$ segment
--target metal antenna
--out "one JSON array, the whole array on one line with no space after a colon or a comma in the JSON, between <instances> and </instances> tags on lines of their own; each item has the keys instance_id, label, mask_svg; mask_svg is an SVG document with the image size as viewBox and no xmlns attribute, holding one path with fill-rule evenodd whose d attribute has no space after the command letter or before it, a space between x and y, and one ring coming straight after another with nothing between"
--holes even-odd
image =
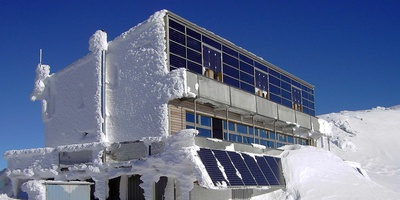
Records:
<instances>
[{"instance_id":1,"label":"metal antenna","mask_svg":"<svg viewBox=\"0 0 400 200\"><path fill-rule=\"evenodd\" d=\"M40 64L39 62L40 66L42 63L42 49L40 49L40 55L39 60Z\"/></svg>"}]
</instances>

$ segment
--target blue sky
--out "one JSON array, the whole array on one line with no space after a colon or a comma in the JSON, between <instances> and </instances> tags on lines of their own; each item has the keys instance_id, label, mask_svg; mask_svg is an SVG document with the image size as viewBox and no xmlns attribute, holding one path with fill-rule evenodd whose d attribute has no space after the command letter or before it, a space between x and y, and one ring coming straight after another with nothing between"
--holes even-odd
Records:
<instances>
[{"instance_id":1,"label":"blue sky","mask_svg":"<svg viewBox=\"0 0 400 200\"><path fill-rule=\"evenodd\" d=\"M4 154L6 150L44 147L44 127L41 119L40 102L31 102L29 96L33 88L36 67L39 61L39 49L43 49L43 63L51 66L51 72L56 72L87 54L89 37L97 30L104 29L108 34L108 39L111 40L130 28L143 21L158 10L167 9L219 35L287 71L316 86L316 115L345 110L361 110L381 106L388 107L400 104L400 95L398 90L400 73L400 1L337 0L311 1L274 1L266 0L238 1L103 1L56 0L52 1L14 1L0 1L0 38L2 38L0 51L1 87L0 103L1 109L0 125L1 129L0 152ZM6 167L6 161L0 158L0 169Z\"/></svg>"}]
</instances>

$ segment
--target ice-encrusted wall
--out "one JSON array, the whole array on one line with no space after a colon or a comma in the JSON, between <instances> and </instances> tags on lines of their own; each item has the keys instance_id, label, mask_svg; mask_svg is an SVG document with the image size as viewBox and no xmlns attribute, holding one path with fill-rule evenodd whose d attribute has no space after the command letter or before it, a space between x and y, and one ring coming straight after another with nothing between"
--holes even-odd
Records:
<instances>
[{"instance_id":1,"label":"ice-encrusted wall","mask_svg":"<svg viewBox=\"0 0 400 200\"><path fill-rule=\"evenodd\" d=\"M134 27L109 43L107 54L106 81L106 137L111 142L132 141L150 137L162 137L168 135L168 113L167 104L170 99L182 97L187 95L186 77L186 73L184 69L180 69L169 72L167 65L166 42L165 26L164 17L167 11L163 10L157 12L146 21Z\"/></svg>"},{"instance_id":2,"label":"ice-encrusted wall","mask_svg":"<svg viewBox=\"0 0 400 200\"><path fill-rule=\"evenodd\" d=\"M105 35L98 32L91 38L91 53L67 67L61 71L50 75L50 66L39 64L37 69L37 73L34 90L31 96L31 100L42 100L42 116L45 127L45 143L46 147L54 147L64 145L97 142L102 141L102 135L101 96L101 51L97 50L93 40L98 35Z\"/></svg>"}]
</instances>

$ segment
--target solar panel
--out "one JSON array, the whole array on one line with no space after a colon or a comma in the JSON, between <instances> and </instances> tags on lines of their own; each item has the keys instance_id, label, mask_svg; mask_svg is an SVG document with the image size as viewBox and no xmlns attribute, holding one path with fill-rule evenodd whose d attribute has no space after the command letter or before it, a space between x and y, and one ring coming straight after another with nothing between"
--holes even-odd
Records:
<instances>
[{"instance_id":1,"label":"solar panel","mask_svg":"<svg viewBox=\"0 0 400 200\"><path fill-rule=\"evenodd\" d=\"M282 159L268 156L255 156L253 157L245 153L241 153L219 150L214 150L202 148L198 151L199 156L205 167L207 172L213 183L216 186L224 180L228 186L261 186L280 185L284 185L285 181L283 176L281 164L281 160ZM225 175L218 166L218 161L223 166Z\"/></svg>"},{"instance_id":2,"label":"solar panel","mask_svg":"<svg viewBox=\"0 0 400 200\"><path fill-rule=\"evenodd\" d=\"M259 156L255 156L257 163L260 167L260 168L270 185L280 185L280 183L276 176L275 175L271 168L267 162L264 158L265 157Z\"/></svg>"},{"instance_id":3,"label":"solar panel","mask_svg":"<svg viewBox=\"0 0 400 200\"><path fill-rule=\"evenodd\" d=\"M217 183L224 181L228 184L229 184L227 180L224 177L221 171L219 170L217 162L211 150L210 149L200 148L200 150L198 152L199 156L205 167L209 175L215 186L217 186Z\"/></svg>"},{"instance_id":4,"label":"solar panel","mask_svg":"<svg viewBox=\"0 0 400 200\"><path fill-rule=\"evenodd\" d=\"M280 158L272 157L275 161L278 167L278 169L275 173L276 176L281 184L282 185L286 184L285 183L285 180L282 172L283 172L282 166L281 164L281 160Z\"/></svg>"},{"instance_id":5,"label":"solar panel","mask_svg":"<svg viewBox=\"0 0 400 200\"><path fill-rule=\"evenodd\" d=\"M244 160L244 161L251 172L256 181L259 186L268 186L269 184L261 170L259 166L253 157L247 154L243 153L241 155L243 156Z\"/></svg>"},{"instance_id":6,"label":"solar panel","mask_svg":"<svg viewBox=\"0 0 400 200\"><path fill-rule=\"evenodd\" d=\"M241 155L235 152L227 151L228 154L232 162L241 175L243 182L246 186L257 186L257 182L255 181L253 176L251 172L249 170Z\"/></svg>"},{"instance_id":7,"label":"solar panel","mask_svg":"<svg viewBox=\"0 0 400 200\"><path fill-rule=\"evenodd\" d=\"M236 169L233 165L226 151L216 150L211 150L213 151L215 156L224 168L225 172L231 186L243 186L244 184L242 180L236 173Z\"/></svg>"}]
</instances>

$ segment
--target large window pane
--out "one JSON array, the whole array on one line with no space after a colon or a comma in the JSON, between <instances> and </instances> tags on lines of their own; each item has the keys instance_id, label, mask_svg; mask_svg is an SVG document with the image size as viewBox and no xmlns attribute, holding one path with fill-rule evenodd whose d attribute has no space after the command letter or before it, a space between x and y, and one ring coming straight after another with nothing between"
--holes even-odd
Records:
<instances>
[{"instance_id":1,"label":"large window pane","mask_svg":"<svg viewBox=\"0 0 400 200\"><path fill-rule=\"evenodd\" d=\"M198 40L201 40L201 34L200 34L197 32L189 28L187 28L187 35L188 35Z\"/></svg>"},{"instance_id":2,"label":"large window pane","mask_svg":"<svg viewBox=\"0 0 400 200\"><path fill-rule=\"evenodd\" d=\"M253 75L254 73L254 67L246 63L242 62L240 62L240 70L241 70L248 73Z\"/></svg>"},{"instance_id":3,"label":"large window pane","mask_svg":"<svg viewBox=\"0 0 400 200\"><path fill-rule=\"evenodd\" d=\"M204 67L208 68L216 72L221 72L221 53L214 50L206 46L204 46L203 49L203 63Z\"/></svg>"},{"instance_id":4,"label":"large window pane","mask_svg":"<svg viewBox=\"0 0 400 200\"><path fill-rule=\"evenodd\" d=\"M173 28L182 32L183 34L185 31L185 27L182 25L170 19L169 22L169 26Z\"/></svg>"},{"instance_id":5,"label":"large window pane","mask_svg":"<svg viewBox=\"0 0 400 200\"><path fill-rule=\"evenodd\" d=\"M202 66L198 64L194 63L190 61L188 61L187 65L187 69L198 74L202 74Z\"/></svg>"},{"instance_id":6,"label":"large window pane","mask_svg":"<svg viewBox=\"0 0 400 200\"><path fill-rule=\"evenodd\" d=\"M184 34L170 28L169 30L170 36L170 40L172 40L179 43L183 45L186 45L185 38Z\"/></svg>"},{"instance_id":7,"label":"large window pane","mask_svg":"<svg viewBox=\"0 0 400 200\"><path fill-rule=\"evenodd\" d=\"M223 62L233 67L238 68L239 66L239 61L235 58L228 55L224 53L223 56Z\"/></svg>"},{"instance_id":8,"label":"large window pane","mask_svg":"<svg viewBox=\"0 0 400 200\"><path fill-rule=\"evenodd\" d=\"M264 65L257 62L255 62L255 64L256 68L257 68L265 72L266 73L268 73L268 67Z\"/></svg>"},{"instance_id":9,"label":"large window pane","mask_svg":"<svg viewBox=\"0 0 400 200\"><path fill-rule=\"evenodd\" d=\"M177 56L170 54L170 65L171 65L177 68L186 68L186 60Z\"/></svg>"},{"instance_id":10,"label":"large window pane","mask_svg":"<svg viewBox=\"0 0 400 200\"><path fill-rule=\"evenodd\" d=\"M239 56L241 60L251 65L253 65L253 60L250 58L241 54Z\"/></svg>"},{"instance_id":11,"label":"large window pane","mask_svg":"<svg viewBox=\"0 0 400 200\"><path fill-rule=\"evenodd\" d=\"M239 124L237 124L237 132L245 134L247 134L247 126Z\"/></svg>"},{"instance_id":12,"label":"large window pane","mask_svg":"<svg viewBox=\"0 0 400 200\"><path fill-rule=\"evenodd\" d=\"M190 122L194 123L194 114L189 112L186 112L186 121L188 122Z\"/></svg>"},{"instance_id":13,"label":"large window pane","mask_svg":"<svg viewBox=\"0 0 400 200\"><path fill-rule=\"evenodd\" d=\"M253 76L243 72L240 72L240 80L245 82L251 85L255 84L254 83L254 79Z\"/></svg>"},{"instance_id":14,"label":"large window pane","mask_svg":"<svg viewBox=\"0 0 400 200\"><path fill-rule=\"evenodd\" d=\"M239 82L238 80L228 76L224 75L223 78L223 82L229 85L234 87L239 88Z\"/></svg>"},{"instance_id":15,"label":"large window pane","mask_svg":"<svg viewBox=\"0 0 400 200\"><path fill-rule=\"evenodd\" d=\"M254 86L252 85L247 84L243 82L240 82L240 88L243 90L247 91L251 93L254 93L255 91Z\"/></svg>"},{"instance_id":16,"label":"large window pane","mask_svg":"<svg viewBox=\"0 0 400 200\"><path fill-rule=\"evenodd\" d=\"M211 137L211 130L206 129L202 128L197 128L197 129L199 132L198 136L203 137Z\"/></svg>"},{"instance_id":17,"label":"large window pane","mask_svg":"<svg viewBox=\"0 0 400 200\"><path fill-rule=\"evenodd\" d=\"M233 50L234 49L228 48L230 47L223 46L223 50L222 48L223 52L224 52L237 58L238 56L238 52Z\"/></svg>"},{"instance_id":18,"label":"large window pane","mask_svg":"<svg viewBox=\"0 0 400 200\"><path fill-rule=\"evenodd\" d=\"M201 54L195 51L188 49L187 50L187 57L188 59L193 61L199 64L201 64Z\"/></svg>"},{"instance_id":19,"label":"large window pane","mask_svg":"<svg viewBox=\"0 0 400 200\"><path fill-rule=\"evenodd\" d=\"M200 115L201 123L201 125L208 126L212 127L211 126L211 117Z\"/></svg>"},{"instance_id":20,"label":"large window pane","mask_svg":"<svg viewBox=\"0 0 400 200\"><path fill-rule=\"evenodd\" d=\"M198 51L199 52L201 52L201 42L194 39L190 37L187 37L187 45L188 47Z\"/></svg>"},{"instance_id":21,"label":"large window pane","mask_svg":"<svg viewBox=\"0 0 400 200\"><path fill-rule=\"evenodd\" d=\"M202 37L202 41L207 44L219 50L221 50L221 45L220 43L213 40L203 35Z\"/></svg>"},{"instance_id":22,"label":"large window pane","mask_svg":"<svg viewBox=\"0 0 400 200\"><path fill-rule=\"evenodd\" d=\"M181 57L186 58L186 48L183 46L177 43L170 41L170 52L175 54L178 55L183 56Z\"/></svg>"},{"instance_id":23,"label":"large window pane","mask_svg":"<svg viewBox=\"0 0 400 200\"><path fill-rule=\"evenodd\" d=\"M239 70L231 67L224 64L223 66L223 70L224 74L226 74L232 77L239 79Z\"/></svg>"}]
</instances>

